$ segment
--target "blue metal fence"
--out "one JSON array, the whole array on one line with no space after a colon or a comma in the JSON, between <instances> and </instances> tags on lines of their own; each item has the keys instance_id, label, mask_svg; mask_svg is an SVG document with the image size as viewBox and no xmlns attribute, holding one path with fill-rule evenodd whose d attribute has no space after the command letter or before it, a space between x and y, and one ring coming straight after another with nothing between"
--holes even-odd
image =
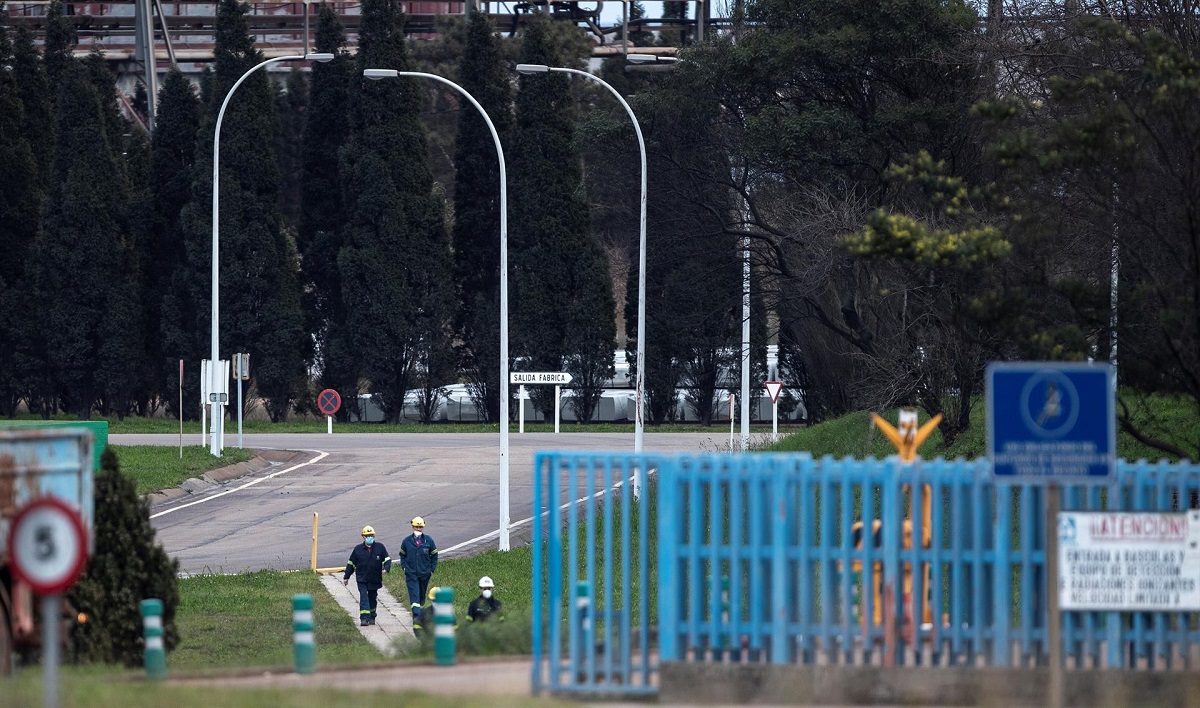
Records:
<instances>
[{"instance_id":1,"label":"blue metal fence","mask_svg":"<svg viewBox=\"0 0 1200 708\"><path fill-rule=\"evenodd\" d=\"M657 660L833 664L1041 666L1047 663L1044 489L995 483L985 461L928 461L906 466L895 460L816 460L807 455L682 455L674 457L542 454L535 464L535 525L534 568L547 571L544 587L535 571L535 690L592 691L607 688L652 692ZM1062 637L1068 667L1193 668L1200 664L1200 626L1196 613L1064 612ZM1061 510L1178 512L1196 506L1200 491L1200 464L1121 463L1111 485L1064 486ZM627 485L615 486L639 469L652 470L644 503L631 505ZM568 603L578 589L590 614ZM649 618L645 602L656 595L657 618ZM645 641L657 627L657 644ZM629 570L631 551L639 569ZM626 564L614 576L612 563Z\"/></svg>"},{"instance_id":2,"label":"blue metal fence","mask_svg":"<svg viewBox=\"0 0 1200 708\"><path fill-rule=\"evenodd\" d=\"M653 455L538 453L534 462L532 567L533 689L562 693L654 695L656 667L651 646L651 609L656 586L650 568L652 522L650 507L656 496L655 478L646 473L662 465L664 459ZM634 475L640 475L641 501L633 498Z\"/></svg>"}]
</instances>

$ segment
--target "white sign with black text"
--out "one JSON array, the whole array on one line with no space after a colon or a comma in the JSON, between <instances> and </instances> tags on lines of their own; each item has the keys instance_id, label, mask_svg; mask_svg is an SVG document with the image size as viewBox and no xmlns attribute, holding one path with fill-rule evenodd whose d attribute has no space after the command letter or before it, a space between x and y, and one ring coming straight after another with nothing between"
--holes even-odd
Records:
<instances>
[{"instance_id":1,"label":"white sign with black text","mask_svg":"<svg viewBox=\"0 0 1200 708\"><path fill-rule=\"evenodd\" d=\"M531 385L545 384L556 385L561 385L570 383L573 379L572 374L565 372L510 372L510 384Z\"/></svg>"},{"instance_id":2,"label":"white sign with black text","mask_svg":"<svg viewBox=\"0 0 1200 708\"><path fill-rule=\"evenodd\" d=\"M1058 514L1059 597L1062 610L1167 611L1200 611L1200 510L1174 514L1138 512L1088 513L1066 512Z\"/></svg>"}]
</instances>

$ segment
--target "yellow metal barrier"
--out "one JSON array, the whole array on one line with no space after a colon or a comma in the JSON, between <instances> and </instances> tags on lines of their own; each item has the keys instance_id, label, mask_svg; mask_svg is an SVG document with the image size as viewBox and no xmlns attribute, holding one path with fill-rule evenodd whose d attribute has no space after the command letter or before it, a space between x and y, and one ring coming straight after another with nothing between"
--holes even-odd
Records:
<instances>
[{"instance_id":1,"label":"yellow metal barrier","mask_svg":"<svg viewBox=\"0 0 1200 708\"><path fill-rule=\"evenodd\" d=\"M872 420L896 448L900 461L906 464L916 462L918 449L943 419L940 413L919 427L916 409L905 408L899 410L898 425L894 427L880 416L872 412ZM903 609L903 630L910 640L915 636L913 620L914 608L912 593L913 589L912 564L906 561L902 566ZM922 488L920 505L922 518L921 547L926 549L930 548L932 539L932 487L926 483ZM882 561L872 561L872 591L874 604L870 621L875 625L883 625ZM932 624L934 615L931 603L931 569L928 563L922 563L924 595L920 614L922 624ZM909 551L913 548L912 530L914 513L917 503L912 497L912 485L905 485L903 493L908 495L909 518L902 523L902 548ZM862 521L853 523L851 530L854 535L856 549L861 549L864 542L864 525ZM882 548L881 521L875 518L872 523L871 531L873 547ZM853 561L851 570L858 578L862 577L862 561ZM858 612L864 624L868 621L861 606L866 595L860 595Z\"/></svg>"},{"instance_id":2,"label":"yellow metal barrier","mask_svg":"<svg viewBox=\"0 0 1200 708\"><path fill-rule=\"evenodd\" d=\"M310 567L311 571L320 574L329 574L342 572L345 566L339 567L317 568L317 561L318 537L319 516L317 512L313 512L312 536L311 559Z\"/></svg>"}]
</instances>

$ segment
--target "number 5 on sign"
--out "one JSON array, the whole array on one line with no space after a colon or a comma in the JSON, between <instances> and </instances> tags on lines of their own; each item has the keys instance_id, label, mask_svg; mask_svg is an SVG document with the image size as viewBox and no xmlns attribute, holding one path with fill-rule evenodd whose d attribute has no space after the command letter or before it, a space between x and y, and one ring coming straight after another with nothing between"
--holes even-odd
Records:
<instances>
[{"instance_id":1,"label":"number 5 on sign","mask_svg":"<svg viewBox=\"0 0 1200 708\"><path fill-rule=\"evenodd\" d=\"M82 571L86 557L87 541L83 523L78 513L56 497L42 497L24 506L13 519L8 540L10 556L15 574L40 596L59 594L71 586Z\"/></svg>"}]
</instances>

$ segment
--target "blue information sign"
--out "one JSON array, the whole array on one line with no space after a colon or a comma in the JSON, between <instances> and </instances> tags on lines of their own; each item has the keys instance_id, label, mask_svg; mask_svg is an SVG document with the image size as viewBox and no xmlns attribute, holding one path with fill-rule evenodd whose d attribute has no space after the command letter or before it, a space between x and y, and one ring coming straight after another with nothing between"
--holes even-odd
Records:
<instances>
[{"instance_id":1,"label":"blue information sign","mask_svg":"<svg viewBox=\"0 0 1200 708\"><path fill-rule=\"evenodd\" d=\"M1032 483L1106 481L1114 474L1116 454L1114 376L1113 368L1106 364L1040 362L992 363L987 371L988 457L995 477L1017 482Z\"/></svg>"}]
</instances>

